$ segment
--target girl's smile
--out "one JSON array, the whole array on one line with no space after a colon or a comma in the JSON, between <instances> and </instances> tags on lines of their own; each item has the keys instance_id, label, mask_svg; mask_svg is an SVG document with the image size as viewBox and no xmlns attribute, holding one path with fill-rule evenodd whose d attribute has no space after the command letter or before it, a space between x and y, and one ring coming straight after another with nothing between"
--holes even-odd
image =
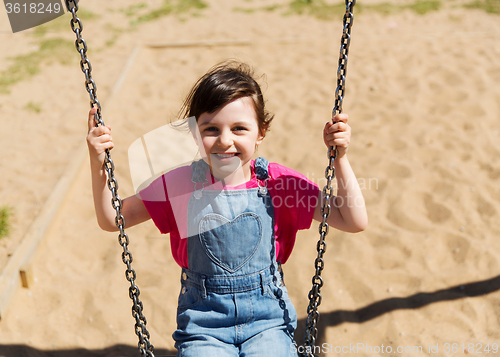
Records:
<instances>
[{"instance_id":1,"label":"girl's smile","mask_svg":"<svg viewBox=\"0 0 500 357\"><path fill-rule=\"evenodd\" d=\"M199 137L197 141L202 157L210 165L213 176L220 180L224 180L225 184L233 186L249 181L251 177L251 160L255 152L256 146L262 142L263 136L259 129L253 102L250 97L242 97L227 104L213 113L203 113L198 120Z\"/></svg>"}]
</instances>

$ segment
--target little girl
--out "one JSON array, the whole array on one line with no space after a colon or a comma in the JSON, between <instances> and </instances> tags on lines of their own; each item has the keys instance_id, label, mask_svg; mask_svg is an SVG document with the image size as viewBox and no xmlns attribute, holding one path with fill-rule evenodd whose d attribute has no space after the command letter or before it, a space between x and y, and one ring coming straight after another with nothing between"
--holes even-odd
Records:
<instances>
[{"instance_id":1,"label":"little girl","mask_svg":"<svg viewBox=\"0 0 500 357\"><path fill-rule=\"evenodd\" d=\"M290 256L298 229L309 229L313 219L321 221L322 194L318 186L299 173L261 158L251 160L258 146L263 140L273 118L266 109L261 90L248 66L238 62L225 62L214 67L196 83L184 102L183 113L203 159L165 173L136 195L123 199L122 212L128 227L152 219L162 234L169 233L173 257L182 269L177 314L177 329L173 335L180 357L268 356L297 356L293 349L293 333L296 327L297 316L282 279L281 266ZM323 136L326 147L336 146L338 153L335 163L339 194L330 201L332 207L328 225L347 232L360 232L367 226L367 215L362 194L346 154L350 141L351 131L345 114L339 114L324 126ZM105 150L113 148L109 126L94 127L95 108L89 112L89 130L87 138L90 154L94 202L99 225L105 231L116 231L114 208L110 205L111 195L106 184L106 174L103 166Z\"/></svg>"}]
</instances>

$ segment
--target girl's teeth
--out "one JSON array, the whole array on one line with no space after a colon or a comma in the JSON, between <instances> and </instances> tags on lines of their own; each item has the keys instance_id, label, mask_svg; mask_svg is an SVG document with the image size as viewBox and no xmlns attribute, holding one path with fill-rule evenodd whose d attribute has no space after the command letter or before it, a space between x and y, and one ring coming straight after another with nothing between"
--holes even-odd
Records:
<instances>
[{"instance_id":1,"label":"girl's teeth","mask_svg":"<svg viewBox=\"0 0 500 357\"><path fill-rule=\"evenodd\" d=\"M222 158L227 158L232 157L236 154L218 154L216 155Z\"/></svg>"}]
</instances>

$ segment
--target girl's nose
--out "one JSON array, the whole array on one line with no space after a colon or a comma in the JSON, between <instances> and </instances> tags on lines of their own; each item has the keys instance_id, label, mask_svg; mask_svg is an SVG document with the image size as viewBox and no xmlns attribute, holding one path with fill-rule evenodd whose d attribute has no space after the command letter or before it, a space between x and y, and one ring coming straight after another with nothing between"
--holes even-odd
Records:
<instances>
[{"instance_id":1,"label":"girl's nose","mask_svg":"<svg viewBox=\"0 0 500 357\"><path fill-rule=\"evenodd\" d=\"M230 131L224 130L223 130L219 136L219 142L222 147L229 147L233 145L233 139Z\"/></svg>"}]
</instances>

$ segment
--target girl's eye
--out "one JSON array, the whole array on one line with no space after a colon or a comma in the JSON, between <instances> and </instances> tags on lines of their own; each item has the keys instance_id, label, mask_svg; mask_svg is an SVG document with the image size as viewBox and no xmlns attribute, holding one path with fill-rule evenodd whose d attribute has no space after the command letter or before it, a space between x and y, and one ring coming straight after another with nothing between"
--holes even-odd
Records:
<instances>
[{"instance_id":1,"label":"girl's eye","mask_svg":"<svg viewBox=\"0 0 500 357\"><path fill-rule=\"evenodd\" d=\"M245 127L239 126L237 127L236 127L232 130L239 131L245 131L246 129Z\"/></svg>"},{"instance_id":2,"label":"girl's eye","mask_svg":"<svg viewBox=\"0 0 500 357\"><path fill-rule=\"evenodd\" d=\"M218 130L216 127L208 127L203 130L209 132L214 132Z\"/></svg>"}]
</instances>

